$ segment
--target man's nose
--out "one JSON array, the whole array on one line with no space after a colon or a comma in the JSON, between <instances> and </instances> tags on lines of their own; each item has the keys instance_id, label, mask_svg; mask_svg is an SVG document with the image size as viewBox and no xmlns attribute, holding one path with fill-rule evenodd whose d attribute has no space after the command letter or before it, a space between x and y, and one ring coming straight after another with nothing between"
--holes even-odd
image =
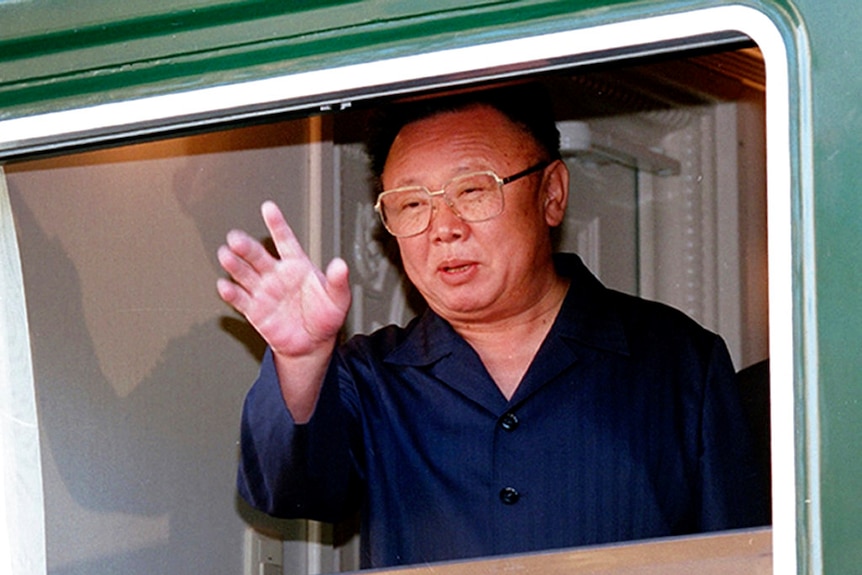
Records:
<instances>
[{"instance_id":1,"label":"man's nose","mask_svg":"<svg viewBox=\"0 0 862 575\"><path fill-rule=\"evenodd\" d=\"M433 199L432 204L431 222L429 226L432 239L439 239L445 241L459 238L464 236L466 232L468 224L461 219L454 207L449 204L444 196L438 196Z\"/></svg>"}]
</instances>

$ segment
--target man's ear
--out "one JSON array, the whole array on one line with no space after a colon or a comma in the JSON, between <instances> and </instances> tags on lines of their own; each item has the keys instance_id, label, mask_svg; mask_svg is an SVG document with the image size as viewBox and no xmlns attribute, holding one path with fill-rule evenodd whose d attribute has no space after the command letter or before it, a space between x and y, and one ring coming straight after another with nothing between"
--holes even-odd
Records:
<instances>
[{"instance_id":1,"label":"man's ear","mask_svg":"<svg viewBox=\"0 0 862 575\"><path fill-rule=\"evenodd\" d=\"M561 160L555 160L545 171L544 194L544 213L546 222L550 227L555 227L561 224L564 218L568 200L569 188L569 172L565 163Z\"/></svg>"}]
</instances>

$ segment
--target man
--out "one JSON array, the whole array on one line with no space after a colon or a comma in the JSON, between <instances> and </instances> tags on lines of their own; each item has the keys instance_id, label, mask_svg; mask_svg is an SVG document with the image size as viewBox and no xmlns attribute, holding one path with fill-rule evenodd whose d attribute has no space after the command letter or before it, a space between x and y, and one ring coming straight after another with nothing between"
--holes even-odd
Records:
<instances>
[{"instance_id":1,"label":"man","mask_svg":"<svg viewBox=\"0 0 862 575\"><path fill-rule=\"evenodd\" d=\"M220 296L246 316L271 346L244 407L239 491L250 503L273 515L336 521L361 511L362 567L378 567L692 533L762 524L763 501L751 490L746 433L734 392L732 367L723 341L673 309L605 289L575 256L554 256L550 229L562 223L568 198L568 170L561 160L550 106L528 84L410 105L395 114L370 151L383 189L376 206L387 229L396 237L405 272L430 308L404 329L392 326L337 346L337 337L351 303L346 264L336 258L323 273L309 263L278 209L269 202L261 210L281 257L277 260L249 236L233 230L218 256L233 281L219 280Z\"/></svg>"}]
</instances>

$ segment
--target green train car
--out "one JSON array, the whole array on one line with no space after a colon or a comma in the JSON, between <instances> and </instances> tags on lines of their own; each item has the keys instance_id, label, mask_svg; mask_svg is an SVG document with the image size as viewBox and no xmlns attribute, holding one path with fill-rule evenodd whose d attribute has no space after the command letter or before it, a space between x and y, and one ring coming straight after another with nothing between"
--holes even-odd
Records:
<instances>
[{"instance_id":1,"label":"green train car","mask_svg":"<svg viewBox=\"0 0 862 575\"><path fill-rule=\"evenodd\" d=\"M18 574L194 573L223 574L334 572L358 569L354 527L269 519L241 502L234 489L239 411L262 355L262 344L247 324L217 300L215 249L234 225L264 235L257 211L264 198L279 201L313 259L322 263L339 254L350 262L356 288L347 332L363 331L409 317L412 299L375 235L362 133L373 110L393 100L532 77L547 83L554 97L575 199L561 238L610 286L675 305L725 337L739 373L755 375L745 389L771 477L772 527L750 531L408 569L404 573L517 571L551 573L711 572L848 575L862 572L862 350L862 160L861 4L853 0L498 0L409 2L396 0L154 0L57 2L0 0L0 570Z\"/></svg>"}]
</instances>

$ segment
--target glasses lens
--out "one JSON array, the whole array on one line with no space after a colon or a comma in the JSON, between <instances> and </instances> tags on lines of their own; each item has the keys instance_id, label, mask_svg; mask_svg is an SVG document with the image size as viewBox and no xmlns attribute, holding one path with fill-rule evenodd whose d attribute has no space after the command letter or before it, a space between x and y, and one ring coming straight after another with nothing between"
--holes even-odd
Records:
<instances>
[{"instance_id":1,"label":"glasses lens","mask_svg":"<svg viewBox=\"0 0 862 575\"><path fill-rule=\"evenodd\" d=\"M454 210L463 220L474 222L487 220L498 216L503 210L503 194L499 179L490 173L476 173L459 177L451 181L446 188L446 195Z\"/></svg>"},{"instance_id":2,"label":"glasses lens","mask_svg":"<svg viewBox=\"0 0 862 575\"><path fill-rule=\"evenodd\" d=\"M381 212L386 227L395 236L406 236L419 233L425 229L429 222L431 210L431 196L422 188L407 188L384 193L380 197Z\"/></svg>"}]
</instances>

